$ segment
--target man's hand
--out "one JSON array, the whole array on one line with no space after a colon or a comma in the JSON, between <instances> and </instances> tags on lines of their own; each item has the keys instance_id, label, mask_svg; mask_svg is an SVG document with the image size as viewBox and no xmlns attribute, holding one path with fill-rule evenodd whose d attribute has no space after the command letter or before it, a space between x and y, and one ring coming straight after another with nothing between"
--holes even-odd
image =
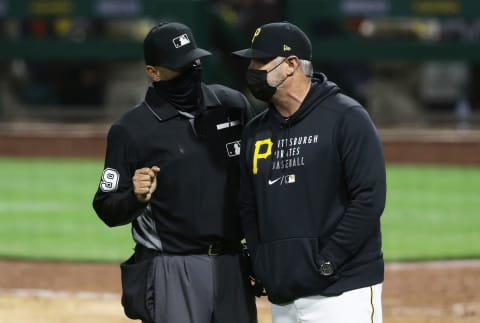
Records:
<instances>
[{"instance_id":1,"label":"man's hand","mask_svg":"<svg viewBox=\"0 0 480 323\"><path fill-rule=\"evenodd\" d=\"M256 279L253 274L253 270L251 261L251 257L247 246L245 243L242 243L242 253L243 259L245 262L251 289L254 295L258 297L265 296L267 296L267 292L260 280Z\"/></svg>"},{"instance_id":2,"label":"man's hand","mask_svg":"<svg viewBox=\"0 0 480 323\"><path fill-rule=\"evenodd\" d=\"M143 202L147 202L151 199L152 195L156 189L157 185L157 181L156 176L160 169L158 166L153 166L150 168L147 167L136 170L134 176L132 177L134 192L136 196L138 201Z\"/></svg>"},{"instance_id":3,"label":"man's hand","mask_svg":"<svg viewBox=\"0 0 480 323\"><path fill-rule=\"evenodd\" d=\"M254 276L250 276L250 285L254 295L258 297L265 296L267 296L268 295L266 290L261 282L253 277Z\"/></svg>"}]
</instances>

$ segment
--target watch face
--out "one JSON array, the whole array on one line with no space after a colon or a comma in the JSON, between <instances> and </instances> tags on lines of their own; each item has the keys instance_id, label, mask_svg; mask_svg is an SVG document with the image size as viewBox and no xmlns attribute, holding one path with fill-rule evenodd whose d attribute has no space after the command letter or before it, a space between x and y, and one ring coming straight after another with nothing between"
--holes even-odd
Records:
<instances>
[{"instance_id":1,"label":"watch face","mask_svg":"<svg viewBox=\"0 0 480 323\"><path fill-rule=\"evenodd\" d=\"M329 276L333 274L334 269L332 264L328 261L323 263L320 266L320 273L325 276Z\"/></svg>"}]
</instances>

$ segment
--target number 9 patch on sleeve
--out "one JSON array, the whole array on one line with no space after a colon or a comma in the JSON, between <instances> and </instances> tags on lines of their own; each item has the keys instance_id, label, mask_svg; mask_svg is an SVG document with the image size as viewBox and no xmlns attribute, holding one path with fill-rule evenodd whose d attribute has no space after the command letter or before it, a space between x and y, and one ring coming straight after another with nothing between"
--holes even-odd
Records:
<instances>
[{"instance_id":1,"label":"number 9 patch on sleeve","mask_svg":"<svg viewBox=\"0 0 480 323\"><path fill-rule=\"evenodd\" d=\"M100 184L100 187L101 191L106 192L112 192L117 190L120 176L119 172L115 169L110 168L106 168L103 172L102 177Z\"/></svg>"}]
</instances>

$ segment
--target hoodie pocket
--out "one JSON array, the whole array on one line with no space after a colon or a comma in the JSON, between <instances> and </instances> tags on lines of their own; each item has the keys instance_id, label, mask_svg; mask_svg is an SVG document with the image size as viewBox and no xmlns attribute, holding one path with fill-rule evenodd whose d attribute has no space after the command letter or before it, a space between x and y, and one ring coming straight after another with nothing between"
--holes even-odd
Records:
<instances>
[{"instance_id":1,"label":"hoodie pocket","mask_svg":"<svg viewBox=\"0 0 480 323\"><path fill-rule=\"evenodd\" d=\"M323 290L339 278L335 275L327 277L320 274L319 270L319 266L316 259L319 251L319 239L315 238L297 238L282 240L261 244L257 250L253 265L255 276L262 281L267 291L270 301L275 304L288 302L300 297L321 294Z\"/></svg>"}]
</instances>

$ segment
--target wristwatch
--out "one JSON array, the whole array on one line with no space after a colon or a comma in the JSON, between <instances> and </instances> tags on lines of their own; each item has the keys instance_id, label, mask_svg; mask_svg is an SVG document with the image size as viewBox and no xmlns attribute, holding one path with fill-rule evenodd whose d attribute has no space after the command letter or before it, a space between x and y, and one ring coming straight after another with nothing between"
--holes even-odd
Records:
<instances>
[{"instance_id":1,"label":"wristwatch","mask_svg":"<svg viewBox=\"0 0 480 323\"><path fill-rule=\"evenodd\" d=\"M331 276L334 272L334 268L333 264L329 261L322 261L320 264L319 270L321 275L326 276Z\"/></svg>"}]
</instances>

